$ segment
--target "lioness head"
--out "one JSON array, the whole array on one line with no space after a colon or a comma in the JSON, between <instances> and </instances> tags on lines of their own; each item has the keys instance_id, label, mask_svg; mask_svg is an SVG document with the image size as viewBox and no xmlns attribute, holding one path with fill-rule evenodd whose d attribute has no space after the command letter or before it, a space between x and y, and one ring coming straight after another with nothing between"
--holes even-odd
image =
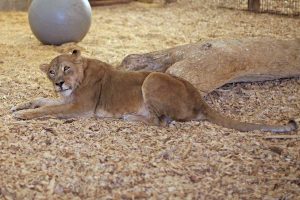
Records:
<instances>
[{"instance_id":1,"label":"lioness head","mask_svg":"<svg viewBox=\"0 0 300 200\"><path fill-rule=\"evenodd\" d=\"M40 65L40 69L47 74L47 76L53 84L55 91L66 97L66 96L70 96L82 81L83 77L83 60L81 56L81 52L79 50L75 50L70 54L66 54L58 56L51 61L50 64L44 64Z\"/></svg>"}]
</instances>

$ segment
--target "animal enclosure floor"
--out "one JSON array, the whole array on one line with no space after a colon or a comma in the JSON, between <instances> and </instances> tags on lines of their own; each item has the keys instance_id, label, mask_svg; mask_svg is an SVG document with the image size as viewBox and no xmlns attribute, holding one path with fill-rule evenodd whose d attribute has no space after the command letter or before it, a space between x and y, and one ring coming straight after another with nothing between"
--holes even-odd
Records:
<instances>
[{"instance_id":1,"label":"animal enclosure floor","mask_svg":"<svg viewBox=\"0 0 300 200\"><path fill-rule=\"evenodd\" d=\"M56 119L23 121L12 118L9 108L17 104L38 97L56 96L50 83L37 67L42 63L48 62L53 58L74 48L80 48L85 56L97 58L117 66L127 54L148 52L208 39L240 38L245 37L267 37L288 39L300 36L300 19L264 14L258 14L217 8L213 1L195 0L181 0L177 3L167 5L135 3L109 7L101 7L93 9L93 24L88 34L82 42L76 44L72 43L60 46L44 46L37 41L30 31L26 12L0 12L0 199L169 199L300 199L300 131L287 134L276 134L256 132L243 133L225 128L206 122L175 123L163 128L108 119L92 119L60 120ZM254 122L285 123L291 118L299 118L300 108L300 78L260 83L248 83L226 85L206 97L207 102L216 109L230 117L244 121Z\"/></svg>"}]
</instances>

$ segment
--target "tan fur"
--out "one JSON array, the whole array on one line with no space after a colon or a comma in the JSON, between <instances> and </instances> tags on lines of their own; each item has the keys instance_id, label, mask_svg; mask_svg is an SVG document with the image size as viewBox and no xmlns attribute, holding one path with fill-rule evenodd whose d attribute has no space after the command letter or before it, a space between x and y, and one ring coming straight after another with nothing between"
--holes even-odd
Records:
<instances>
[{"instance_id":1,"label":"tan fur","mask_svg":"<svg viewBox=\"0 0 300 200\"><path fill-rule=\"evenodd\" d=\"M41 70L44 71L52 82L56 91L61 94L62 98L57 100L49 99L37 99L27 103L12 108L15 117L21 119L30 119L53 116L51 117L65 118L85 116L102 118L106 117L121 118L131 121L141 121L147 124L158 125L164 125L173 120L181 121L198 120L207 120L225 127L245 131L257 130L279 132L286 132L296 130L297 124L293 121L286 125L267 125L244 123L232 120L222 115L211 108L203 101L199 93L195 87L185 80L168 74L156 72L129 72L115 70L110 65L98 60L86 58L81 56L80 51L76 50L71 55L67 54L61 55L52 60L50 64L41 65Z\"/></svg>"}]
</instances>

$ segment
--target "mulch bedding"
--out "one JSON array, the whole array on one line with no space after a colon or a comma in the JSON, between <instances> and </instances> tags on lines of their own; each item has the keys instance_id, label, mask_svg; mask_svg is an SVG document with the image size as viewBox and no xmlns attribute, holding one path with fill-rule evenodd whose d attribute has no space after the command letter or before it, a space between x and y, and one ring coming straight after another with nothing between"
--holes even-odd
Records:
<instances>
[{"instance_id":1,"label":"mulch bedding","mask_svg":"<svg viewBox=\"0 0 300 200\"><path fill-rule=\"evenodd\" d=\"M71 43L60 46L44 46L35 39L28 26L27 13L17 12L0 12L0 184L0 199L169 199L297 199L300 195L300 131L287 134L262 133L258 131L243 133L218 126L208 122L199 122L173 123L168 127L156 127L110 119L49 119L24 121L14 119L9 110L13 105L38 97L55 97L51 84L39 70L37 65L49 61L55 56L75 48L81 49L86 56L98 58L117 66L124 56L131 53L142 53L171 47L182 44L216 38L268 37L285 39L299 37L300 33L300 19L273 15L252 13L217 8L213 2L201 0L183 0L176 3L167 5L155 4L132 3L127 5L95 8L93 12L93 24L88 35L79 44ZM230 117L244 121L255 122L284 123L291 118L299 119L300 107L300 78L256 83L229 84L213 92L205 98L211 106Z\"/></svg>"}]
</instances>

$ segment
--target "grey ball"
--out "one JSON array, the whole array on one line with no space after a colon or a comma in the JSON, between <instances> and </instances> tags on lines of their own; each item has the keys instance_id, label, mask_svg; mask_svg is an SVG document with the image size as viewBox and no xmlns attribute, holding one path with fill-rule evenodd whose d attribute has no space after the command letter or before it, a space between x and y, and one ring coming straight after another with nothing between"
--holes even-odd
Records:
<instances>
[{"instance_id":1,"label":"grey ball","mask_svg":"<svg viewBox=\"0 0 300 200\"><path fill-rule=\"evenodd\" d=\"M78 42L82 40L87 33L90 27L91 23L92 10L88 0L33 0L29 8L28 13L28 17L30 26L32 31L36 38L44 44L59 45L69 42Z\"/></svg>"}]
</instances>

